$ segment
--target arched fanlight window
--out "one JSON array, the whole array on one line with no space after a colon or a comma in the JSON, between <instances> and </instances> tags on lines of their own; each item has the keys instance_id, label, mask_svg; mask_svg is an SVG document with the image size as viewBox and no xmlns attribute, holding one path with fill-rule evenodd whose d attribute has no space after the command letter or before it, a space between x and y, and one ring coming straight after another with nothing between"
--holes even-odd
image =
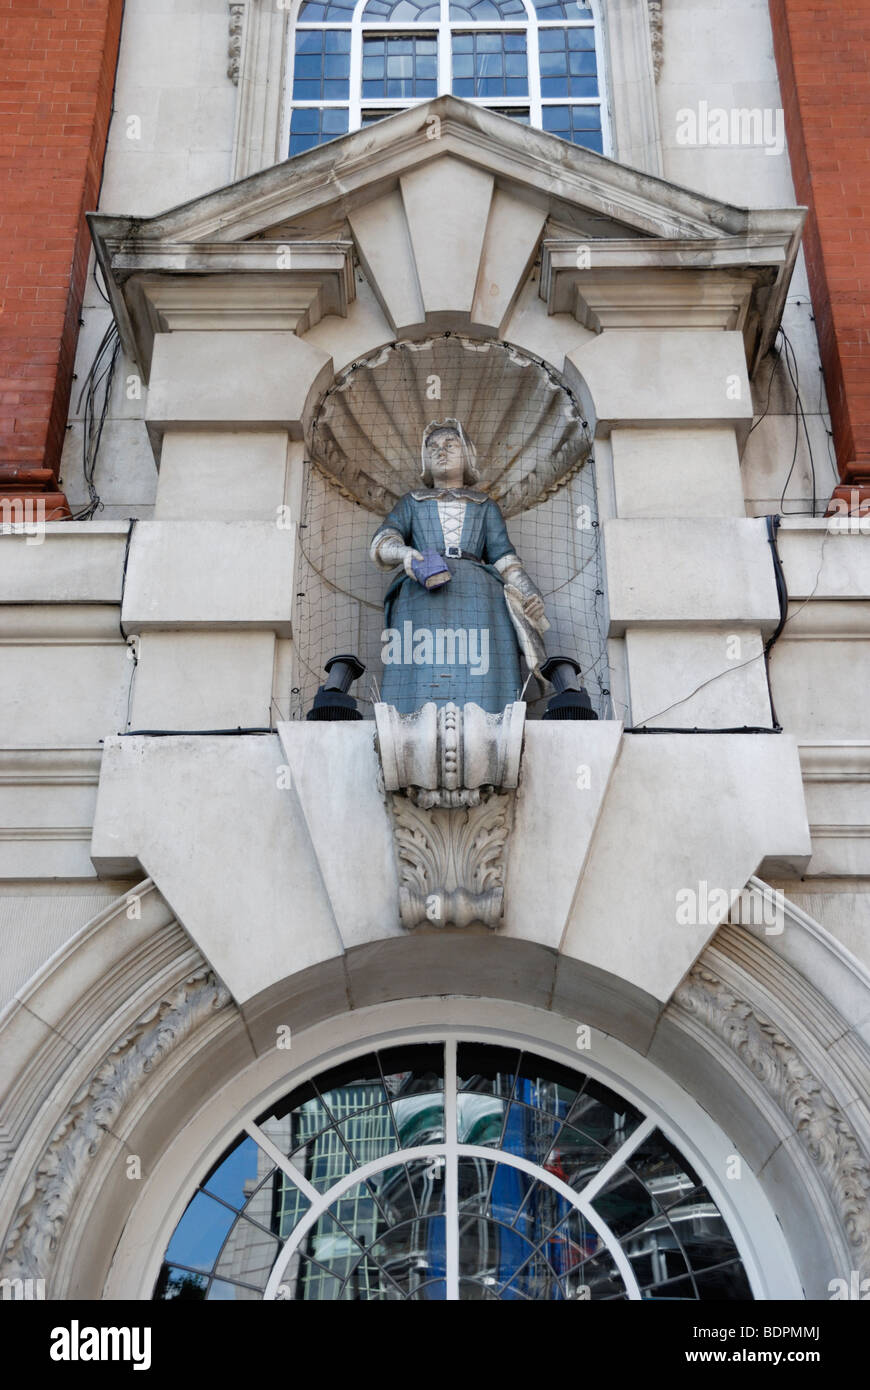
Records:
<instances>
[{"instance_id":1,"label":"arched fanlight window","mask_svg":"<svg viewBox=\"0 0 870 1390\"><path fill-rule=\"evenodd\" d=\"M753 1295L743 1261L709 1184L657 1121L596 1077L515 1047L452 1039L390 1046L341 1063L301 1084L251 1120L199 1182L168 1243L153 1297L159 1300L414 1301L751 1300Z\"/></svg>"},{"instance_id":2,"label":"arched fanlight window","mask_svg":"<svg viewBox=\"0 0 870 1390\"><path fill-rule=\"evenodd\" d=\"M323 0L302 0L293 26L289 59L287 150L290 156L372 123L393 112L448 92L597 152L608 152L606 107L600 85L599 32L592 0L465 0Z\"/></svg>"}]
</instances>

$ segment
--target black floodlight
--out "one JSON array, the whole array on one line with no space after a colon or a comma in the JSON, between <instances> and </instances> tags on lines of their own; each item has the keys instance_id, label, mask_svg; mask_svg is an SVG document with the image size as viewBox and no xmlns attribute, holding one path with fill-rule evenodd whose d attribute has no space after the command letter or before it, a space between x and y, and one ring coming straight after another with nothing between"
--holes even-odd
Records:
<instances>
[{"instance_id":1,"label":"black floodlight","mask_svg":"<svg viewBox=\"0 0 870 1390\"><path fill-rule=\"evenodd\" d=\"M329 678L318 689L311 709L305 718L310 721L345 721L362 719L354 698L348 694L350 686L366 669L355 655L341 654L332 657L326 662L324 668Z\"/></svg>"},{"instance_id":2,"label":"black floodlight","mask_svg":"<svg viewBox=\"0 0 870 1390\"><path fill-rule=\"evenodd\" d=\"M577 678L581 672L580 664L572 658L561 656L552 656L540 668L542 676L552 684L556 692L549 700L542 719L577 720L597 720L598 716L592 707L587 691L578 684Z\"/></svg>"}]
</instances>

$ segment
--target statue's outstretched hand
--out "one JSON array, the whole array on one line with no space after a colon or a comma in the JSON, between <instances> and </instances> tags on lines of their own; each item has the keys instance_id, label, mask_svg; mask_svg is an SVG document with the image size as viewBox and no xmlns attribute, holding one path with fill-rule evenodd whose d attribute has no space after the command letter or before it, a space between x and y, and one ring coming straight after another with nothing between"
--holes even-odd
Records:
<instances>
[{"instance_id":1,"label":"statue's outstretched hand","mask_svg":"<svg viewBox=\"0 0 870 1390\"><path fill-rule=\"evenodd\" d=\"M523 611L532 623L539 624L545 617L544 601L540 594L535 593L524 599L523 604Z\"/></svg>"}]
</instances>

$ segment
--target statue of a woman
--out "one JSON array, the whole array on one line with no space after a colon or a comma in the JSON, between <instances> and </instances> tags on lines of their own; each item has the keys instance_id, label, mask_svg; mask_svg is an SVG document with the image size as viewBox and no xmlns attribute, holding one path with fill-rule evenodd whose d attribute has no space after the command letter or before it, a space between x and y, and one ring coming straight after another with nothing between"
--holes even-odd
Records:
<instances>
[{"instance_id":1,"label":"statue of a woman","mask_svg":"<svg viewBox=\"0 0 870 1390\"><path fill-rule=\"evenodd\" d=\"M382 634L384 670L380 699L409 714L428 702L475 703L494 714L521 696L523 683L519 661L522 653L530 671L538 672L545 655L542 633L548 628L542 597L515 554L498 505L472 485L479 480L474 450L457 419L428 424L422 442L422 487L403 496L376 532L369 550L374 563L385 570L403 566L385 596L386 631Z\"/></svg>"}]
</instances>

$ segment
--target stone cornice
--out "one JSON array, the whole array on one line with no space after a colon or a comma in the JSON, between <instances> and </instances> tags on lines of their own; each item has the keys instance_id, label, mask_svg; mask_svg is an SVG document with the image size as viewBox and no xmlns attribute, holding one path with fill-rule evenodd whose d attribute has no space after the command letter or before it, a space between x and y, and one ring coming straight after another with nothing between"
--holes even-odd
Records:
<instances>
[{"instance_id":1,"label":"stone cornice","mask_svg":"<svg viewBox=\"0 0 870 1390\"><path fill-rule=\"evenodd\" d=\"M146 242L109 237L101 248L110 296L126 349L148 376L155 333L184 330L243 329L307 332L326 314L345 316L354 297L353 244L349 241L248 241L229 246L226 242Z\"/></svg>"},{"instance_id":2,"label":"stone cornice","mask_svg":"<svg viewBox=\"0 0 870 1390\"><path fill-rule=\"evenodd\" d=\"M798 748L804 781L823 782L870 782L870 741L832 741L808 744L803 742Z\"/></svg>"},{"instance_id":3,"label":"stone cornice","mask_svg":"<svg viewBox=\"0 0 870 1390\"><path fill-rule=\"evenodd\" d=\"M0 785L11 786L59 785L97 785L102 755L102 747L85 745L69 747L0 747Z\"/></svg>"},{"instance_id":4,"label":"stone cornice","mask_svg":"<svg viewBox=\"0 0 870 1390\"><path fill-rule=\"evenodd\" d=\"M799 244L798 228L792 226L710 238L596 240L553 238L543 241L540 292L551 313L571 313L583 326L597 332L610 328L653 327L735 329L743 333L750 373L769 348L776 335Z\"/></svg>"}]
</instances>

